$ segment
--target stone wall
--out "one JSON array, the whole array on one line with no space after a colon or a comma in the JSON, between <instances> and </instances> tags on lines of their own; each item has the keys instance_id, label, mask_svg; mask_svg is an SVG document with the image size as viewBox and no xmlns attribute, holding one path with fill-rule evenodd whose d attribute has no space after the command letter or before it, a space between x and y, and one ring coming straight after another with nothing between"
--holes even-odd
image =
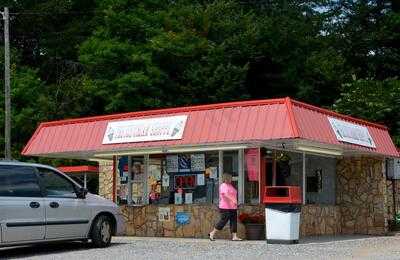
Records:
<instances>
[{"instance_id":1,"label":"stone wall","mask_svg":"<svg viewBox=\"0 0 400 260\"><path fill-rule=\"evenodd\" d=\"M131 207L132 206L123 206L122 210L127 222L127 235L134 236L146 236L169 237L180 237L203 238L207 238L208 234L213 228L215 224L219 219L219 213L217 207L214 205L200 205L151 205ZM190 214L190 223L186 225L181 226L177 224L175 218L176 212L185 212ZM239 210L239 215L241 212L252 213L259 213L264 215L264 205L258 206L242 206ZM158 216L158 207L166 207L170 208L170 221L159 221ZM216 235L216 238L230 238L229 223L223 230ZM245 238L245 233L244 226L238 221L238 235Z\"/></svg>"},{"instance_id":2,"label":"stone wall","mask_svg":"<svg viewBox=\"0 0 400 260\"><path fill-rule=\"evenodd\" d=\"M382 160L375 158L346 158L338 161L337 170L337 178L336 203L340 206L341 222L341 234L361 234L380 235L385 234L388 230L388 214L387 210L388 202L387 185L383 167Z\"/></svg>"},{"instance_id":3,"label":"stone wall","mask_svg":"<svg viewBox=\"0 0 400 260\"><path fill-rule=\"evenodd\" d=\"M219 218L218 208L214 205L148 205L146 206L138 206L134 207L128 206L123 206L122 210L127 222L127 235L132 236L138 236L177 237L206 238ZM320 205L307 205L302 208L300 234L301 236L322 235L335 235L341 233L340 220L340 210L338 206ZM181 226L177 225L175 218L176 212L185 212L190 214L191 219L190 224ZM255 206L246 205L239 208L239 214L243 212L250 213L258 213L264 215L265 210L263 205ZM169 207L171 215L169 221L159 221L158 216L158 207ZM224 229L218 233L216 237L226 239L230 238L229 224ZM238 222L238 235L245 238L245 230L244 225Z\"/></svg>"},{"instance_id":4,"label":"stone wall","mask_svg":"<svg viewBox=\"0 0 400 260\"><path fill-rule=\"evenodd\" d=\"M331 205L306 205L302 207L301 217L300 234L302 236L329 235L334 235L341 234L341 211L339 206Z\"/></svg>"},{"instance_id":5,"label":"stone wall","mask_svg":"<svg viewBox=\"0 0 400 260\"><path fill-rule=\"evenodd\" d=\"M400 180L387 180L386 184L387 188L387 213L390 220L394 219L395 211L394 213L394 208L396 208L396 214L400 213ZM393 186L394 184L394 188L395 196L393 197ZM393 203L393 198L394 198L395 203Z\"/></svg>"},{"instance_id":6,"label":"stone wall","mask_svg":"<svg viewBox=\"0 0 400 260\"><path fill-rule=\"evenodd\" d=\"M113 163L111 162L110 162L103 161L99 162L99 195L107 199L112 200L113 198Z\"/></svg>"}]
</instances>

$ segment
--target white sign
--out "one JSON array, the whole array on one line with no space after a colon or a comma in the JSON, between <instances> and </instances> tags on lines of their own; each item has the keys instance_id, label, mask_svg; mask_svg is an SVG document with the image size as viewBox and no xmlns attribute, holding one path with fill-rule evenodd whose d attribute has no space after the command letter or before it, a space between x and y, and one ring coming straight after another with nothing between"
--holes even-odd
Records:
<instances>
[{"instance_id":1,"label":"white sign","mask_svg":"<svg viewBox=\"0 0 400 260\"><path fill-rule=\"evenodd\" d=\"M159 211L158 214L158 218L160 222L170 221L170 208L168 207L159 207L158 210Z\"/></svg>"},{"instance_id":2,"label":"white sign","mask_svg":"<svg viewBox=\"0 0 400 260\"><path fill-rule=\"evenodd\" d=\"M205 155L203 154L192 154L191 157L191 171L194 172L201 171L205 171Z\"/></svg>"},{"instance_id":3,"label":"white sign","mask_svg":"<svg viewBox=\"0 0 400 260\"><path fill-rule=\"evenodd\" d=\"M133 120L123 121L109 122L104 135L102 144L130 143L131 142L156 141L161 140L176 140L182 138L187 119L187 115L183 115L179 116L175 116Z\"/></svg>"},{"instance_id":4,"label":"white sign","mask_svg":"<svg viewBox=\"0 0 400 260\"><path fill-rule=\"evenodd\" d=\"M359 145L374 148L376 148L375 144L373 140L368 131L367 127L351 123L333 118L327 117L335 134L338 140L345 142Z\"/></svg>"},{"instance_id":5,"label":"white sign","mask_svg":"<svg viewBox=\"0 0 400 260\"><path fill-rule=\"evenodd\" d=\"M193 193L185 193L185 204L193 204Z\"/></svg>"},{"instance_id":6,"label":"white sign","mask_svg":"<svg viewBox=\"0 0 400 260\"><path fill-rule=\"evenodd\" d=\"M182 199L183 201L182 194L183 193L175 193L174 196L174 200L175 204L182 204Z\"/></svg>"},{"instance_id":7,"label":"white sign","mask_svg":"<svg viewBox=\"0 0 400 260\"><path fill-rule=\"evenodd\" d=\"M197 174L196 177L197 177L196 184L199 186L205 185L205 178L204 174Z\"/></svg>"},{"instance_id":8,"label":"white sign","mask_svg":"<svg viewBox=\"0 0 400 260\"><path fill-rule=\"evenodd\" d=\"M164 173L162 177L162 186L165 187L169 187L169 183L170 177L167 173Z\"/></svg>"}]
</instances>

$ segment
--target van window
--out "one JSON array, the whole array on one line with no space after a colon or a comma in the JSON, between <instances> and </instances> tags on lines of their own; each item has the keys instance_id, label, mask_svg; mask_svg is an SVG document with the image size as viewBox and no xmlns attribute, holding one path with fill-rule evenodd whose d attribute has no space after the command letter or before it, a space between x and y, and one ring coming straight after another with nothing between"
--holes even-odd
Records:
<instances>
[{"instance_id":1,"label":"van window","mask_svg":"<svg viewBox=\"0 0 400 260\"><path fill-rule=\"evenodd\" d=\"M0 196L13 197L40 197L42 196L40 188L35 171L33 167L20 166L12 165L0 165Z\"/></svg>"},{"instance_id":2,"label":"van window","mask_svg":"<svg viewBox=\"0 0 400 260\"><path fill-rule=\"evenodd\" d=\"M77 197L75 191L73 183L62 176L60 174L49 169L42 168L38 168L39 172L39 176L43 186L46 192L46 197L60 197L75 198Z\"/></svg>"}]
</instances>

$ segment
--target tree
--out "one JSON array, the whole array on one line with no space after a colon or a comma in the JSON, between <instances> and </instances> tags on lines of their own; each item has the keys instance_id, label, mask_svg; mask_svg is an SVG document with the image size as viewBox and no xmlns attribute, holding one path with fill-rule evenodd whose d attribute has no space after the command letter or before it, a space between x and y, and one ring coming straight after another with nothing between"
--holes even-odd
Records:
<instances>
[{"instance_id":1,"label":"tree","mask_svg":"<svg viewBox=\"0 0 400 260\"><path fill-rule=\"evenodd\" d=\"M334 105L334 109L345 114L356 116L375 122L379 122L388 126L393 137L394 142L398 146L400 146L400 80L397 78L390 78L382 81L373 79L360 79L344 85L342 91L341 98L336 101Z\"/></svg>"}]
</instances>

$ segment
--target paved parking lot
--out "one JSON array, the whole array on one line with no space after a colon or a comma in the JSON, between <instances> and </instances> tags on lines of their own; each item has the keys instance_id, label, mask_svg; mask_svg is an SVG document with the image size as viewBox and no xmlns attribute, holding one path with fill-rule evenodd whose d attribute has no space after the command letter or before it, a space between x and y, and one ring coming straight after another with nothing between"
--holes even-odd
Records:
<instances>
[{"instance_id":1,"label":"paved parking lot","mask_svg":"<svg viewBox=\"0 0 400 260\"><path fill-rule=\"evenodd\" d=\"M114 259L233 259L339 259L400 259L400 236L384 237L340 236L342 237L329 237L309 238L296 245L269 245L262 241L248 241L236 242L225 240L218 240L213 242L203 239L146 238L132 237L119 237L114 239L111 247L104 249L91 248L90 244L74 243L69 243L0 249L0 259L72 259Z\"/></svg>"}]
</instances>

